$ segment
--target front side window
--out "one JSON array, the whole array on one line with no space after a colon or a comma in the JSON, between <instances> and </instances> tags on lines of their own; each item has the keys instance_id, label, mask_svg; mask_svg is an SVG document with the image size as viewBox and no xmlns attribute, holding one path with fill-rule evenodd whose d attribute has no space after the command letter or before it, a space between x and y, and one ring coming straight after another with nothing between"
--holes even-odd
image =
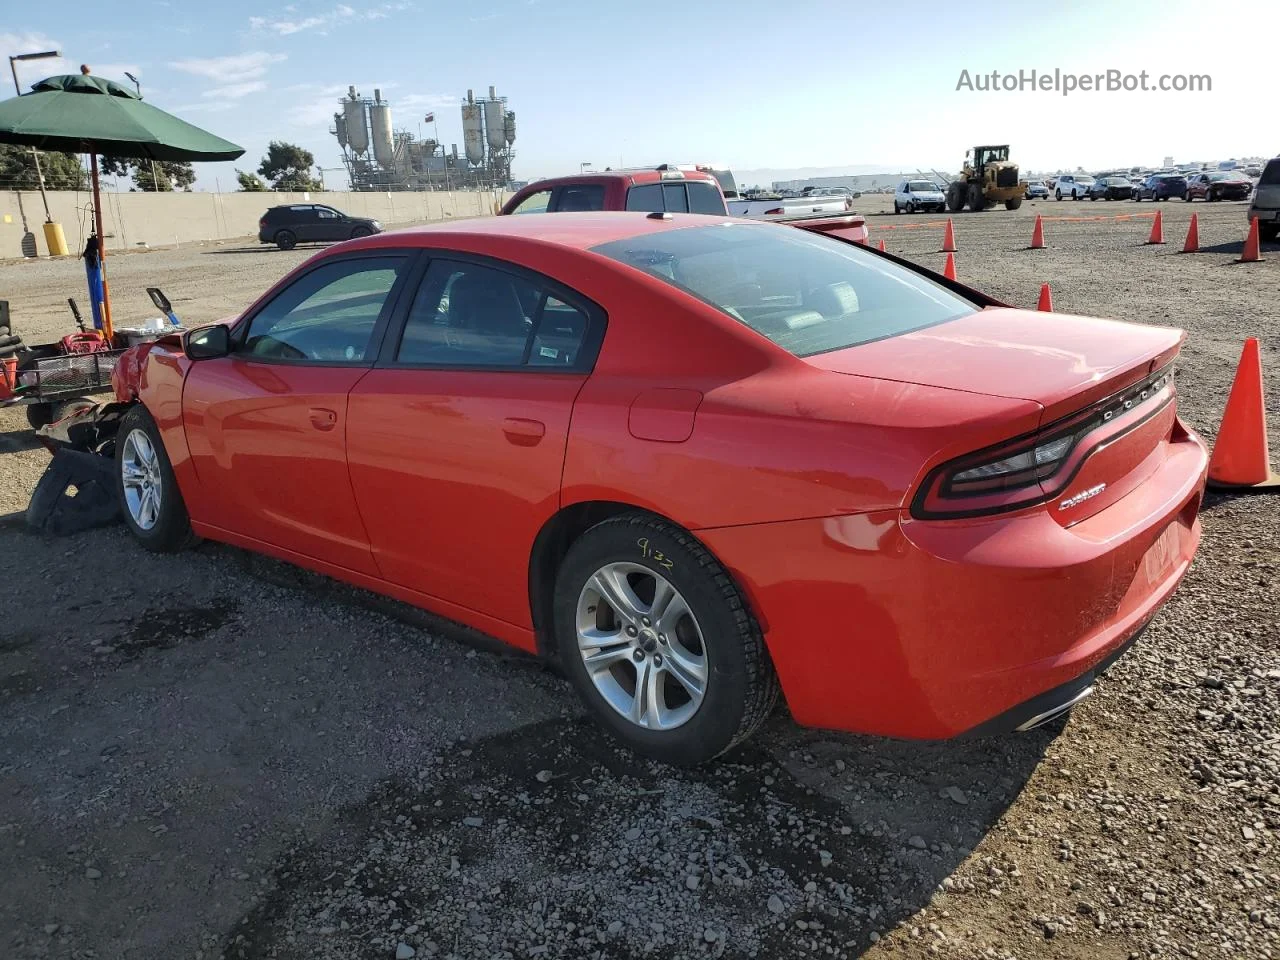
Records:
<instances>
[{"instance_id":1,"label":"front side window","mask_svg":"<svg viewBox=\"0 0 1280 960\"><path fill-rule=\"evenodd\" d=\"M594 251L658 278L706 302L800 357L852 346L937 324L976 311L977 305L917 273L863 251L856 246L789 227L760 224L730 223L670 230L594 246Z\"/></svg>"},{"instance_id":2,"label":"front side window","mask_svg":"<svg viewBox=\"0 0 1280 960\"><path fill-rule=\"evenodd\" d=\"M412 304L395 360L399 363L454 367L570 367L575 364L587 330L586 315L527 278L488 266L458 261L433 260Z\"/></svg>"},{"instance_id":3,"label":"front side window","mask_svg":"<svg viewBox=\"0 0 1280 960\"><path fill-rule=\"evenodd\" d=\"M316 211L322 220L337 220L342 218L342 215L338 212L330 208L320 207L315 207Z\"/></svg>"},{"instance_id":4,"label":"front side window","mask_svg":"<svg viewBox=\"0 0 1280 960\"><path fill-rule=\"evenodd\" d=\"M345 363L366 361L372 357L371 342L376 324L405 260L400 255L331 262L310 271L288 286L251 318L244 340L237 352L252 359L311 361L321 363Z\"/></svg>"},{"instance_id":5,"label":"front side window","mask_svg":"<svg viewBox=\"0 0 1280 960\"><path fill-rule=\"evenodd\" d=\"M537 191L529 195L512 210L513 214L546 213L551 197L551 189Z\"/></svg>"}]
</instances>

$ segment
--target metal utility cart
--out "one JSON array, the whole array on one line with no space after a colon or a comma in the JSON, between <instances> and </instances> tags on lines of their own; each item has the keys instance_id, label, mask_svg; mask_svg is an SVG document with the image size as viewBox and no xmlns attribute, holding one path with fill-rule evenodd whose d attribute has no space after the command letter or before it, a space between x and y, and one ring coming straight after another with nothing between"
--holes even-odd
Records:
<instances>
[{"instance_id":1,"label":"metal utility cart","mask_svg":"<svg viewBox=\"0 0 1280 960\"><path fill-rule=\"evenodd\" d=\"M181 329L168 300L159 288L147 288L151 301L165 313L169 324L166 328L149 332L118 329L109 343L99 331L85 331L74 299L68 302L81 330L58 342L25 347L20 344L7 356L0 356L0 408L19 405L25 407L29 424L35 429L61 419L78 407L95 402L90 397L112 390L111 376L120 357L132 343L161 336Z\"/></svg>"}]
</instances>

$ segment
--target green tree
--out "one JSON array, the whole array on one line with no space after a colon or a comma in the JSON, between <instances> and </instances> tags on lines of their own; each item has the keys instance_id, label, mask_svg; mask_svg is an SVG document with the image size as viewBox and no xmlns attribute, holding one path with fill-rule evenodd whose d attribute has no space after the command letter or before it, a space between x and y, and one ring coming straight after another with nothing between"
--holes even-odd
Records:
<instances>
[{"instance_id":1,"label":"green tree","mask_svg":"<svg viewBox=\"0 0 1280 960\"><path fill-rule=\"evenodd\" d=\"M271 141L257 172L272 183L272 190L299 192L320 190L321 186L320 182L311 176L311 169L315 164L313 154L296 145L277 141Z\"/></svg>"},{"instance_id":2,"label":"green tree","mask_svg":"<svg viewBox=\"0 0 1280 960\"><path fill-rule=\"evenodd\" d=\"M135 189L144 192L166 192L182 189L189 190L197 177L192 164L187 161L156 161L153 166L151 161L143 159L100 157L100 171L107 176L131 177Z\"/></svg>"},{"instance_id":3,"label":"green tree","mask_svg":"<svg viewBox=\"0 0 1280 960\"><path fill-rule=\"evenodd\" d=\"M39 184L31 149L23 146L0 144L0 189L38 190ZM88 184L87 175L76 155L65 153L40 151L39 157L46 188L52 190L84 190Z\"/></svg>"},{"instance_id":4,"label":"green tree","mask_svg":"<svg viewBox=\"0 0 1280 960\"><path fill-rule=\"evenodd\" d=\"M252 173L241 171L237 169L236 174L240 191L245 192L259 192L266 191L267 187L261 178Z\"/></svg>"}]
</instances>

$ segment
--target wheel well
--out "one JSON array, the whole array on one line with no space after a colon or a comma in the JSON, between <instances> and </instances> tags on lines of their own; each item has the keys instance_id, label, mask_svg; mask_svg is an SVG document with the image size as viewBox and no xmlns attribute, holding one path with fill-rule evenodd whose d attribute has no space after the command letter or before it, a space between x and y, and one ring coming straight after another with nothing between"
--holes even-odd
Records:
<instances>
[{"instance_id":1,"label":"wheel well","mask_svg":"<svg viewBox=\"0 0 1280 960\"><path fill-rule=\"evenodd\" d=\"M651 513L631 504L609 501L587 501L566 506L546 521L535 539L531 554L529 568L529 598L538 651L544 657L553 658L555 651L552 633L552 613L556 576L562 561L575 540L593 526L611 517L628 512Z\"/></svg>"}]
</instances>

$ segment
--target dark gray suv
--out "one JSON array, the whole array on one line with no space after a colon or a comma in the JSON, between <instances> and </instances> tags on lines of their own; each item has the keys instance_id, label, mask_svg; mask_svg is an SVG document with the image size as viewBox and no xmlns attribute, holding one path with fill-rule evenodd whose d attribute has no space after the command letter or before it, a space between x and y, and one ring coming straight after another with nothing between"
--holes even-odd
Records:
<instances>
[{"instance_id":1,"label":"dark gray suv","mask_svg":"<svg viewBox=\"0 0 1280 960\"><path fill-rule=\"evenodd\" d=\"M341 241L382 232L383 228L378 220L349 216L331 207L320 204L294 204L270 208L259 221L259 243L274 244L283 250L291 249L299 243Z\"/></svg>"},{"instance_id":2,"label":"dark gray suv","mask_svg":"<svg viewBox=\"0 0 1280 960\"><path fill-rule=\"evenodd\" d=\"M1258 182L1248 214L1250 219L1257 218L1261 240L1274 241L1280 238L1280 156L1267 162Z\"/></svg>"}]
</instances>

